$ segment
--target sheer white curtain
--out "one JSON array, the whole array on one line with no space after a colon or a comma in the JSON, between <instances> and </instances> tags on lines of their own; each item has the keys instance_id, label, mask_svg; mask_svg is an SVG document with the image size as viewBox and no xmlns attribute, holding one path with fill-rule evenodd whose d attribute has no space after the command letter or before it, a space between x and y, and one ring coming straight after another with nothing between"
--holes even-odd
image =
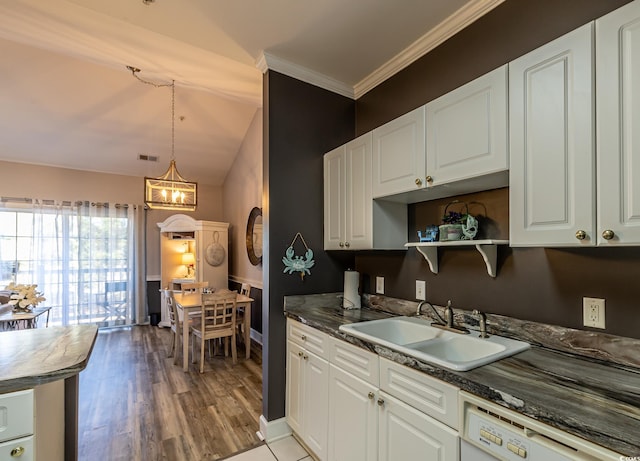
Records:
<instances>
[{"instance_id":1,"label":"sheer white curtain","mask_svg":"<svg viewBox=\"0 0 640 461\"><path fill-rule=\"evenodd\" d=\"M26 200L21 203L5 199L1 217L15 221L14 248L11 248L11 224L1 227L0 260L4 262L14 259L18 266L14 277L17 283L36 283L47 299L45 303L52 306L50 324L95 323L102 327L148 322L146 302L144 255L144 211L142 206L84 202L58 202L46 200Z\"/></svg>"}]
</instances>

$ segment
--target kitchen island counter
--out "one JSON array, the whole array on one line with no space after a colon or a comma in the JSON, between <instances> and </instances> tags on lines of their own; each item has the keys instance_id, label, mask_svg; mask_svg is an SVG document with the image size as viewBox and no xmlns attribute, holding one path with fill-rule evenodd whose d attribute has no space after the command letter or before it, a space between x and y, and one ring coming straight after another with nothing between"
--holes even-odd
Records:
<instances>
[{"instance_id":1,"label":"kitchen island counter","mask_svg":"<svg viewBox=\"0 0 640 461\"><path fill-rule=\"evenodd\" d=\"M91 325L73 325L0 332L0 394L9 394L15 391L35 389L35 435L36 447L35 451L39 459L74 461L78 456L78 417L79 373L87 366L97 335L98 327Z\"/></svg>"},{"instance_id":2,"label":"kitchen island counter","mask_svg":"<svg viewBox=\"0 0 640 461\"><path fill-rule=\"evenodd\" d=\"M86 367L97 335L97 327L88 325L65 326L0 332L0 394L23 389L33 388L38 385L75 376Z\"/></svg>"}]
</instances>

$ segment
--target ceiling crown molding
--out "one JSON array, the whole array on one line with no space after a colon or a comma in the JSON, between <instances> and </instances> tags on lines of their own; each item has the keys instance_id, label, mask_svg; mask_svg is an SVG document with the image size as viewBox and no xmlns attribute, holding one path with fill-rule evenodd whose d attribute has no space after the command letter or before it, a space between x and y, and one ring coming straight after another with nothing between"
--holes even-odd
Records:
<instances>
[{"instance_id":1,"label":"ceiling crown molding","mask_svg":"<svg viewBox=\"0 0 640 461\"><path fill-rule=\"evenodd\" d=\"M506 0L472 0L447 18L400 53L359 82L353 87L327 76L264 52L260 56L256 63L256 67L264 73L269 69L273 70L314 85L353 99L358 99L372 89L407 67L414 62L472 23L498 6Z\"/></svg>"},{"instance_id":2,"label":"ceiling crown molding","mask_svg":"<svg viewBox=\"0 0 640 461\"><path fill-rule=\"evenodd\" d=\"M351 86L325 75L277 57L265 52L262 52L256 63L256 67L265 74L269 69L286 75L352 99L354 99L354 92Z\"/></svg>"},{"instance_id":3,"label":"ceiling crown molding","mask_svg":"<svg viewBox=\"0 0 640 461\"><path fill-rule=\"evenodd\" d=\"M472 0L447 18L437 26L417 40L403 51L387 62L354 86L354 96L356 100L378 85L405 68L484 15L506 0Z\"/></svg>"}]
</instances>

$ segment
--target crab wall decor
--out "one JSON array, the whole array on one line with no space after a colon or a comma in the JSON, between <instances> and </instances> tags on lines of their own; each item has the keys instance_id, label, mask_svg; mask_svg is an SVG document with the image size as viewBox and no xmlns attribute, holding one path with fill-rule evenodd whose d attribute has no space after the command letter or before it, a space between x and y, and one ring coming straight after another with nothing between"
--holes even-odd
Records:
<instances>
[{"instance_id":1,"label":"crab wall decor","mask_svg":"<svg viewBox=\"0 0 640 461\"><path fill-rule=\"evenodd\" d=\"M289 246L286 251L282 261L285 266L283 273L287 273L292 274L296 272L300 272L301 279L304 280L305 274L310 275L310 268L314 266L315 262L313 259L313 252L307 245L302 235L298 232ZM295 251L293 246L298 237L301 239L306 249L304 257L295 255Z\"/></svg>"}]
</instances>

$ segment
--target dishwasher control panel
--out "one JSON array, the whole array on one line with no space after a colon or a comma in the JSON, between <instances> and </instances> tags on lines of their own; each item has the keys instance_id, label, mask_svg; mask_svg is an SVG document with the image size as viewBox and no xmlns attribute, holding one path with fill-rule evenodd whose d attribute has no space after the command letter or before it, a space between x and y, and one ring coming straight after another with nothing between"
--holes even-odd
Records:
<instances>
[{"instance_id":1,"label":"dishwasher control panel","mask_svg":"<svg viewBox=\"0 0 640 461\"><path fill-rule=\"evenodd\" d=\"M468 415L468 439L495 455L498 454L503 459L511 461L518 461L524 459L536 461L536 460L553 461L570 461L572 458L551 451L546 447L540 445L534 444L528 440L526 436L520 436L503 426L504 423L486 418L484 414L477 414L473 412Z\"/></svg>"},{"instance_id":2,"label":"dishwasher control panel","mask_svg":"<svg viewBox=\"0 0 640 461\"><path fill-rule=\"evenodd\" d=\"M468 393L463 391L459 392L462 425L461 438L497 459L505 461L520 461L524 460L539 461L619 461L621 455L596 444L572 435L511 410Z\"/></svg>"}]
</instances>

